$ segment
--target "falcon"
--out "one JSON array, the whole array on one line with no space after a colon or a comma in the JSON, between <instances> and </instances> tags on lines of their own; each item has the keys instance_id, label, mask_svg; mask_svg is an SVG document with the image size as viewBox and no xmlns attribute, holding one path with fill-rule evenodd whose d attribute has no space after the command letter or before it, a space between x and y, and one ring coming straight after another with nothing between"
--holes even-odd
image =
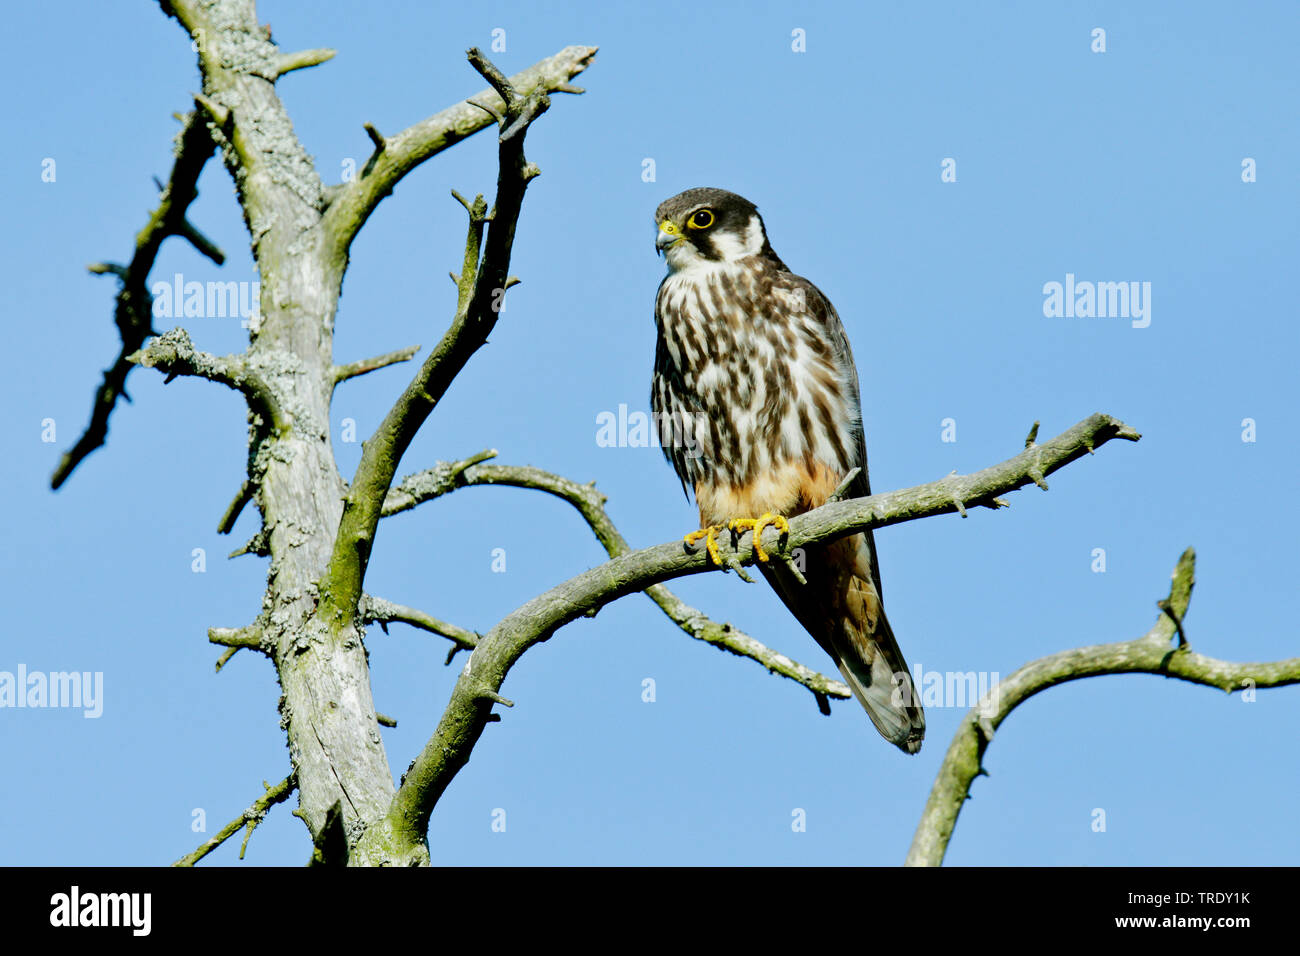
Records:
<instances>
[{"instance_id":1,"label":"falcon","mask_svg":"<svg viewBox=\"0 0 1300 956\"><path fill-rule=\"evenodd\" d=\"M756 564L794 616L828 654L882 736L908 754L919 752L924 734L924 716L902 654L884 612L879 570L871 530L804 549L803 562L772 561L759 541L766 526L788 533L787 519L824 504L856 468L844 492L850 498L870 495L857 372L842 321L826 296L808 280L791 272L773 249L755 204L738 195L717 188L694 188L666 200L656 210L656 249L666 257L668 272L657 290L655 313L658 334L650 400L666 456L699 509L700 529L685 536L688 546L703 541L713 561L721 566L716 535L752 533Z\"/></svg>"}]
</instances>

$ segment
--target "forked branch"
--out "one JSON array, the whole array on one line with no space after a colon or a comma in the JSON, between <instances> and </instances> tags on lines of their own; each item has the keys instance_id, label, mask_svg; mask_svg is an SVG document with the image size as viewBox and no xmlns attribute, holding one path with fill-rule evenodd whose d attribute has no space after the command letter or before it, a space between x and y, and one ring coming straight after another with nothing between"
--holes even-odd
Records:
<instances>
[{"instance_id":1,"label":"forked branch","mask_svg":"<svg viewBox=\"0 0 1300 956\"><path fill-rule=\"evenodd\" d=\"M1189 547L1175 567L1168 597L1158 603L1162 611L1150 631L1135 640L1084 647L1065 651L1026 664L993 687L965 716L948 750L925 807L906 860L906 866L940 866L960 812L975 778L983 773L982 758L996 730L1018 705L1056 684L1108 674L1149 673L1213 687L1228 692L1250 688L1265 688L1300 683L1300 657L1268 663L1237 663L1213 659L1193 652L1185 641L1173 646L1172 640L1181 630L1181 621L1187 611L1194 580L1195 554Z\"/></svg>"},{"instance_id":2,"label":"forked branch","mask_svg":"<svg viewBox=\"0 0 1300 956\"><path fill-rule=\"evenodd\" d=\"M364 575L382 506L401 458L413 437L472 355L486 342L502 307L516 225L527 184L539 171L524 158L524 137L530 124L548 108L550 101L543 90L515 91L476 47L468 52L470 62L496 89L504 104L498 139L499 171L495 202L490 213L481 196L470 206L465 263L462 269L457 309L450 326L371 438L365 442L362 457L347 496L330 563L323 580L321 606L335 620L352 620L361 599Z\"/></svg>"},{"instance_id":3,"label":"forked branch","mask_svg":"<svg viewBox=\"0 0 1300 956\"><path fill-rule=\"evenodd\" d=\"M543 491L570 503L581 515L612 559L632 550L604 509L606 498L592 483L584 485L535 467L480 464L498 453L490 449L456 463L440 462L431 468L408 476L390 490L383 508L384 517L398 513L459 488L477 485L501 485ZM829 714L828 698L847 699L850 695L848 686L808 667L771 648L728 623L718 622L679 598L663 584L645 588L646 595L688 635L723 650L759 662L771 672L801 684L810 690L823 713Z\"/></svg>"},{"instance_id":4,"label":"forked branch","mask_svg":"<svg viewBox=\"0 0 1300 956\"><path fill-rule=\"evenodd\" d=\"M496 84L491 89L485 90L398 133L382 138L382 145L371 138L377 147L365 169L354 179L339 190L324 217L325 226L333 236L336 256L343 257L355 236L379 203L407 173L434 155L492 124L495 116L503 116L507 107ZM510 78L506 85L523 99L551 92L583 92L569 82L589 66L597 51L595 47L570 46Z\"/></svg>"},{"instance_id":5,"label":"forked branch","mask_svg":"<svg viewBox=\"0 0 1300 956\"><path fill-rule=\"evenodd\" d=\"M139 350L152 331L152 298L148 286L148 279L163 241L170 236L181 236L218 264L225 260L222 252L187 221L186 212L197 196L197 181L215 146L204 119L193 112L182 118L183 127L176 141L175 160L169 181L162 187L158 205L137 237L130 264L97 263L88 268L92 273L117 275L121 283L117 296L114 316L121 341L120 351L96 391L89 424L74 446L64 454L51 478L51 488L58 489L83 460L106 442L110 417L119 399L126 397L125 382L134 365L127 357Z\"/></svg>"},{"instance_id":6,"label":"forked branch","mask_svg":"<svg viewBox=\"0 0 1300 956\"><path fill-rule=\"evenodd\" d=\"M677 541L621 555L549 590L510 614L482 638L463 669L436 730L409 769L390 810L388 831L407 843L421 841L433 807L470 754L491 716L492 695L498 694L511 667L528 648L551 637L558 628L625 595L676 577L713 570L704 550L690 551ZM763 547L771 553L832 540L854 532L934 515L957 512L959 507L983 505L993 508L996 496L1018 489L1070 463L1115 438L1137 441L1138 432L1108 415L1096 414L1042 445L1034 445L1007 461L967 476L952 475L927 485L828 504L791 520L787 537L770 528ZM754 558L749 535L737 546L722 542L723 554L746 563Z\"/></svg>"},{"instance_id":7,"label":"forked branch","mask_svg":"<svg viewBox=\"0 0 1300 956\"><path fill-rule=\"evenodd\" d=\"M226 825L212 838L203 843L193 851L175 861L171 866L180 867L191 867L241 830L246 830L239 854L239 859L243 859L252 832L265 816L271 807L288 799L296 788L295 778L291 775L272 787L263 782L264 794L232 821Z\"/></svg>"}]
</instances>

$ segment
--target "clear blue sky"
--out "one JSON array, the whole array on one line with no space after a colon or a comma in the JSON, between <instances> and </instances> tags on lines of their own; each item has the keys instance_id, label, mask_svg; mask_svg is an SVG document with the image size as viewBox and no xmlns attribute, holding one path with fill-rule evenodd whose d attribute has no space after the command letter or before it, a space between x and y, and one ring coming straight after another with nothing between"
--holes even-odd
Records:
<instances>
[{"instance_id":1,"label":"clear blue sky","mask_svg":"<svg viewBox=\"0 0 1300 956\"><path fill-rule=\"evenodd\" d=\"M279 83L297 131L328 182L369 153L363 122L391 133L481 88L462 51L506 30L499 66L512 73L574 42L601 46L582 97L561 96L529 135L528 156L544 170L528 192L512 269L522 278L499 325L409 451L402 473L495 446L503 463L532 464L599 485L622 532L639 547L679 537L696 519L658 449L597 447L598 413L648 406L653 296L665 266L654 254L651 213L662 199L697 184L727 187L759 203L777 252L830 296L846 323L860 371L873 486L885 491L983 467L1016 453L1035 418L1051 436L1095 411L1111 412L1144 433L1011 497L1011 509L902 524L877 534L889 614L913 669L1004 674L1048 652L1144 633L1185 546L1200 554L1187 632L1199 652L1240 661L1296 655L1296 287L1300 76L1294 4L470 4L267 3L258 6L284 50L333 45L337 59ZM103 672L103 716L71 710L0 709L0 863L161 864L196 846L191 813L204 809L209 836L289 770L270 663L242 653L218 676L205 629L250 622L260 603L266 561L223 556L258 530L250 508L227 539L214 526L244 475L246 427L241 401L216 385L135 371L108 441L56 495L47 476L86 423L93 387L116 351L112 280L86 274L87 262L126 259L171 163L170 141L199 81L187 39L151 4L14 5L2 42L10 146L1 152L10 346L3 380L4 602L0 670ZM685 637L645 597L629 597L527 653L502 690L518 704L490 729L434 814L429 841L437 863L899 864L932 781L964 707L929 707L926 747L912 759L883 742L854 703L821 717L805 689ZM950 864L1282 864L1296 861L1300 688L1261 692L1256 701L1150 676L1120 676L1059 686L1019 708L1000 730L950 846ZM482 631L529 597L604 559L587 528L566 505L533 492L470 488L382 525L367 590ZM453 148L403 181L356 242L338 317L338 361L436 340L451 313L464 219L447 190L490 192L496 177L490 133ZM454 683L443 640L398 626L368 635L377 707L400 721L384 740L399 773L424 742ZM813 667L831 664L767 589L716 573L676 584L681 596ZM164 246L153 279L255 279L228 173L212 161L190 217L230 254L220 270L178 240ZM1080 280L1151 283L1150 327L1119 318L1046 318L1043 285ZM410 375L400 367L341 386L334 401L335 447L349 477L361 447L340 440L345 417L367 436ZM289 806L277 807L249 845L247 864L300 864L309 845ZM215 353L242 349L238 320L186 319L196 344ZM192 549L206 549L206 573L192 573ZM492 549L506 549L506 573L492 573ZM955 159L957 182L940 182L943 159ZM1095 27L1106 29L1106 53L1091 52ZM43 159L56 160L57 181L41 182ZM1256 160L1257 182L1242 182L1244 158ZM210 859L234 862L237 840Z\"/></svg>"}]
</instances>

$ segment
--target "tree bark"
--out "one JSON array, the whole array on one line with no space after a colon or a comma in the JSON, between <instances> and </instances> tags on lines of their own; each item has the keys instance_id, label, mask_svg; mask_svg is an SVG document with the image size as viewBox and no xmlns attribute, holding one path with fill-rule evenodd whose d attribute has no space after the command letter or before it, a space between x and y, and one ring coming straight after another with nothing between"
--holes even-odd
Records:
<instances>
[{"instance_id":1,"label":"tree bark","mask_svg":"<svg viewBox=\"0 0 1300 956\"><path fill-rule=\"evenodd\" d=\"M372 699L361 620L359 569L355 594L322 588L335 553L350 491L336 468L329 427L330 400L339 375L332 356L333 325L351 238L400 177L436 152L493 123L488 111L461 103L386 142L379 136L370 167L351 183L327 191L298 139L274 85L281 72L324 61L330 51L282 54L258 21L252 0L164 0L163 8L180 21L197 45L204 88L196 103L236 185L261 280L260 315L252 328L245 364L265 395L264 407L251 410L248 488L262 518L262 529L246 549L272 558L260 616L247 630L275 665L282 693L279 708L300 796L300 813L319 848L330 809L336 807L348 847L355 848L370 826L384 820L396 791ZM561 88L588 63L595 50L570 48L515 79L523 96ZM427 864L424 838L395 845L373 836L347 862L358 864ZM504 258L491 264L504 271L510 258L507 240ZM478 100L492 106L492 96L481 93Z\"/></svg>"}]
</instances>

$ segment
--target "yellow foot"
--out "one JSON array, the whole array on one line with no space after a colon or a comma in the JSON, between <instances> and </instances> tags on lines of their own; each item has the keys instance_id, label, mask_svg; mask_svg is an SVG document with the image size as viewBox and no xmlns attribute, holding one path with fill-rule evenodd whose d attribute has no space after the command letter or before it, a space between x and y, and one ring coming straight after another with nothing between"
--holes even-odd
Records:
<instances>
[{"instance_id":1,"label":"yellow foot","mask_svg":"<svg viewBox=\"0 0 1300 956\"><path fill-rule=\"evenodd\" d=\"M716 538L717 533L725 529L723 525L712 525L685 535L684 540L686 544L693 545L703 538L706 542L706 547L710 557L714 564L721 567L724 563L719 553Z\"/></svg>"},{"instance_id":2,"label":"yellow foot","mask_svg":"<svg viewBox=\"0 0 1300 956\"><path fill-rule=\"evenodd\" d=\"M767 562L769 557L762 547L761 538L763 529L768 526L776 527L782 535L788 535L789 529L787 519L783 516L767 512L757 518L740 518L732 519L728 525L729 530L739 533L752 529L753 533L753 545L756 558L762 562Z\"/></svg>"}]
</instances>

